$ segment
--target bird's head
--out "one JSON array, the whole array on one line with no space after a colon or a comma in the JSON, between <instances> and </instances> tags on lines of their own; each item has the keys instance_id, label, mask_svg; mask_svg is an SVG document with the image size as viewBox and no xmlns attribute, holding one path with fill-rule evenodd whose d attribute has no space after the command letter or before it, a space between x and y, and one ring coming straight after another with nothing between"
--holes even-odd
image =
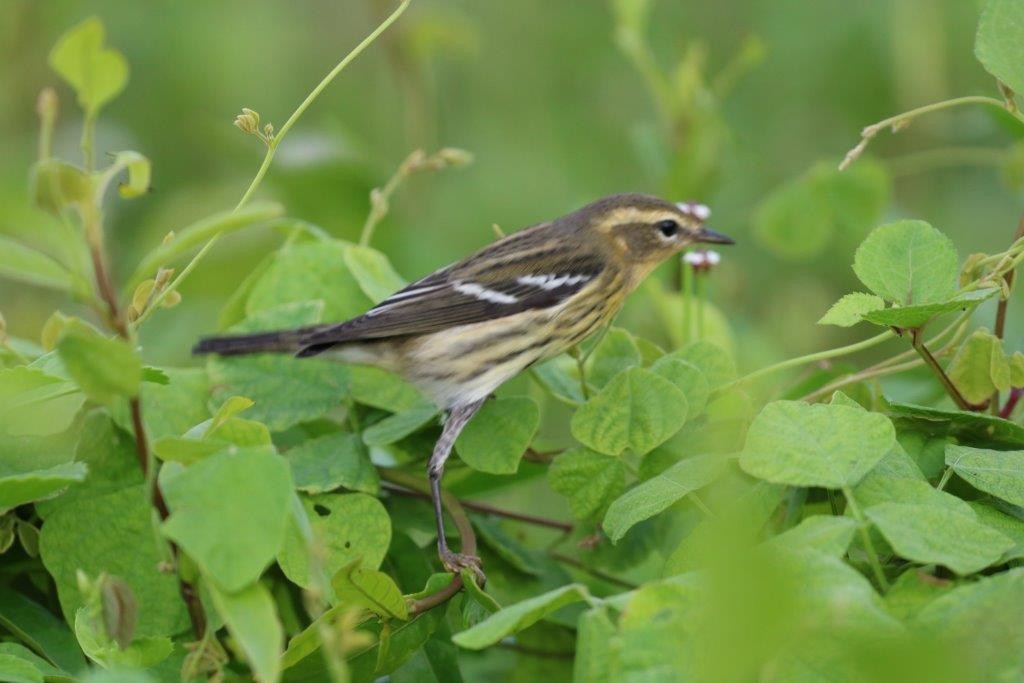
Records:
<instances>
[{"instance_id":1,"label":"bird's head","mask_svg":"<svg viewBox=\"0 0 1024 683\"><path fill-rule=\"evenodd\" d=\"M732 239L705 226L711 211L703 204L685 202L673 203L651 196L639 194L621 194L604 198L585 207L578 212L586 228L594 233L615 259L624 265L640 266L644 271L695 243L734 244Z\"/></svg>"}]
</instances>

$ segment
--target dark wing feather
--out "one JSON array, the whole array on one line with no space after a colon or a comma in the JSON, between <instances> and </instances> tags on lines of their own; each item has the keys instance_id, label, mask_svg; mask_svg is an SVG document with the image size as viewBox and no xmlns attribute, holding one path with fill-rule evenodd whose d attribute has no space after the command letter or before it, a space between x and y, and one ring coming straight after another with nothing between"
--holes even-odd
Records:
<instances>
[{"instance_id":1,"label":"dark wing feather","mask_svg":"<svg viewBox=\"0 0 1024 683\"><path fill-rule=\"evenodd\" d=\"M338 344L428 334L456 326L496 319L528 310L553 307L579 291L598 276L604 267L604 259L596 253L577 253L571 244L560 240L538 240L521 246L510 255L507 242L524 233L518 233L483 250L469 259L429 275L389 297L362 316L316 332L304 338L300 356L316 355Z\"/></svg>"}]
</instances>

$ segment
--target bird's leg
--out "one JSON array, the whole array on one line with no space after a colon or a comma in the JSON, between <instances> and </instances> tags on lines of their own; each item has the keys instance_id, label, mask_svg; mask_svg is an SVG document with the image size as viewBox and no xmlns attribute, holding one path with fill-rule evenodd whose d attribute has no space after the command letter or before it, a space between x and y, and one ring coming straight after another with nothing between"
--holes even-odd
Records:
<instances>
[{"instance_id":1,"label":"bird's leg","mask_svg":"<svg viewBox=\"0 0 1024 683\"><path fill-rule=\"evenodd\" d=\"M483 400L463 405L451 409L444 423L442 433L436 443L428 465L428 476L437 527L439 557L446 570L457 573L464 567L471 568L482 580L483 576L479 557L455 553L450 550L445 536L440 484L443 476L444 467L459 434L463 428L482 406Z\"/></svg>"}]
</instances>

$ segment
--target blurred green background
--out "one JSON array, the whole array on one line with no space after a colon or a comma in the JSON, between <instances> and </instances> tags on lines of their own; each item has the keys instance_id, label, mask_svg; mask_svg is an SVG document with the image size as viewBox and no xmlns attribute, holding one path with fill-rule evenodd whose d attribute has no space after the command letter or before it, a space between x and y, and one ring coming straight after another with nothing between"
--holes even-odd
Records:
<instances>
[{"instance_id":1,"label":"blurred green background","mask_svg":"<svg viewBox=\"0 0 1024 683\"><path fill-rule=\"evenodd\" d=\"M469 168L415 176L404 186L374 241L410 280L493 240L492 223L510 231L560 214L607 193L633 190L702 201L713 207L712 226L738 239L710 280L711 299L727 314L744 368L865 336L867 331L817 327L813 324L838 296L857 287L850 265L860 239L881 220L910 216L930 221L953 238L961 254L1005 249L1021 215L1020 154L998 113L968 107L926 117L896 136L882 132L871 147L877 208L827 226L812 213L789 221L802 227L758 234L759 208L775 191L823 160L833 167L867 124L922 104L967 94L996 94L994 84L971 54L979 2L959 0L722 0L717 3L656 1L644 42L682 102L676 118L661 116L643 77L617 43L614 5L596 0L518 0L514 3L472 0L416 0L407 14L328 89L289 135L258 195L283 201L290 215L315 223L334 235L355 240L368 208L369 189L382 184L411 149L456 146L472 151L477 161ZM41 87L59 83L47 65L47 51L67 28L94 14L106 22L109 44L123 51L132 68L128 89L102 112L97 150L137 149L153 160L153 192L133 202L111 202L108 239L121 277L169 231L235 204L260 163L263 145L230 125L241 106L250 107L279 127L314 84L395 5L381 0L242 2L0 0L0 231L27 239L47 217L27 202L27 172L36 148L35 99ZM183 304L157 314L142 334L148 363L184 364L198 330L215 330L217 311L248 271L282 240L278 233L257 228L223 240L183 286ZM12 333L33 339L54 307L69 305L45 291L0 281L0 308ZM79 115L63 85L55 153L77 161ZM1017 296L1006 338L1019 340L1024 316ZM625 320L632 327L649 325L645 309L634 307Z\"/></svg>"}]
</instances>

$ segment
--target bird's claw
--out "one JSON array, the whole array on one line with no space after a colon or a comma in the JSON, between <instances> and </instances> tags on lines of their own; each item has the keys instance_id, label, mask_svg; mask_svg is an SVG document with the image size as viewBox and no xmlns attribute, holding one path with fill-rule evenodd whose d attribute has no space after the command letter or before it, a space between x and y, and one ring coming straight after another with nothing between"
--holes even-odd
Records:
<instances>
[{"instance_id":1,"label":"bird's claw","mask_svg":"<svg viewBox=\"0 0 1024 683\"><path fill-rule=\"evenodd\" d=\"M482 569L482 564L480 558L474 555L468 555L445 550L440 552L440 559L443 565L446 570L455 574L460 574L462 569L470 569L476 578L478 585L483 586L486 581L486 577Z\"/></svg>"}]
</instances>

